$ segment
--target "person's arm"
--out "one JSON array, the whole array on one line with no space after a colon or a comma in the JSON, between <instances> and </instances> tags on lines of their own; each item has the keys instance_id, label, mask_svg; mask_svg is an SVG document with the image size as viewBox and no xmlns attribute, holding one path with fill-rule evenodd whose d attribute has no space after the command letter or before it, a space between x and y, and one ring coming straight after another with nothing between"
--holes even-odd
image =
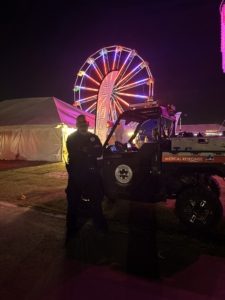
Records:
<instances>
[{"instance_id":1,"label":"person's arm","mask_svg":"<svg viewBox=\"0 0 225 300\"><path fill-rule=\"evenodd\" d=\"M91 141L91 146L88 150L88 155L91 156L95 157L96 158L101 156L102 154L102 145L100 139L99 140L98 136L93 136L92 138L91 136L91 140L93 137L94 141L92 143Z\"/></svg>"}]
</instances>

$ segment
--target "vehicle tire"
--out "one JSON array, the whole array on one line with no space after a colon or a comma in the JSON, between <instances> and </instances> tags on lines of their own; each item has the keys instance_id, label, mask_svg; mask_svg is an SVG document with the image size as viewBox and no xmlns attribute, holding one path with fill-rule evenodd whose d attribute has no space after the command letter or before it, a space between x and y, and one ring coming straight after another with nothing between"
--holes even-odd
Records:
<instances>
[{"instance_id":1,"label":"vehicle tire","mask_svg":"<svg viewBox=\"0 0 225 300\"><path fill-rule=\"evenodd\" d=\"M190 187L186 188L178 194L175 207L176 213L181 222L191 229L201 231L208 230L217 224L220 220L222 216L223 209L220 201L216 195L212 191L207 188L209 187L201 186L194 187Z\"/></svg>"},{"instance_id":2,"label":"vehicle tire","mask_svg":"<svg viewBox=\"0 0 225 300\"><path fill-rule=\"evenodd\" d=\"M215 178L211 176L211 177L208 178L207 181L208 188L219 198L221 193L220 186L218 182Z\"/></svg>"}]
</instances>

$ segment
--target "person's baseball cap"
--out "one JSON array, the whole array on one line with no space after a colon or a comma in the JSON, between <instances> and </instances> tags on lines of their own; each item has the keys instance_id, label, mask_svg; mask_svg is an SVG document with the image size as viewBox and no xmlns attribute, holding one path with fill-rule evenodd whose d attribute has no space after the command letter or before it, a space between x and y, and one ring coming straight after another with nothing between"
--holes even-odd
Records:
<instances>
[{"instance_id":1,"label":"person's baseball cap","mask_svg":"<svg viewBox=\"0 0 225 300\"><path fill-rule=\"evenodd\" d=\"M88 126L89 124L89 123L86 119L85 115L79 115L76 120L76 126Z\"/></svg>"}]
</instances>

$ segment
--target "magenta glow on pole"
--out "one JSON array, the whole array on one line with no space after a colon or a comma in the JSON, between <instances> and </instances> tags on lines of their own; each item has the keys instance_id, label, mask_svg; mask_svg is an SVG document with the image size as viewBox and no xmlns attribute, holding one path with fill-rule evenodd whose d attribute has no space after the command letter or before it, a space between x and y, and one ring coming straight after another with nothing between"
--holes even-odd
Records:
<instances>
[{"instance_id":1,"label":"magenta glow on pole","mask_svg":"<svg viewBox=\"0 0 225 300\"><path fill-rule=\"evenodd\" d=\"M221 44L222 60L222 67L224 74L225 72L225 3L223 0L220 6L221 22Z\"/></svg>"}]
</instances>

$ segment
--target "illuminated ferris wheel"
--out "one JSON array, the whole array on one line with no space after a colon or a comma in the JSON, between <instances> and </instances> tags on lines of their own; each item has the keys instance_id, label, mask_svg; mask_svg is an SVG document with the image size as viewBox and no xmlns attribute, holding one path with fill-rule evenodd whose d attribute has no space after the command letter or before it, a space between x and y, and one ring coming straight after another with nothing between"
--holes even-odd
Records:
<instances>
[{"instance_id":1,"label":"illuminated ferris wheel","mask_svg":"<svg viewBox=\"0 0 225 300\"><path fill-rule=\"evenodd\" d=\"M74 105L87 112L96 113L99 107L98 106L99 99L107 98L109 103L107 113L107 120L114 122L123 111L129 109L132 105L145 102L152 101L153 97L153 90L154 80L147 62L142 59L137 53L136 51L122 46L118 46L114 45L100 49L89 57L82 66L77 75L74 86Z\"/></svg>"}]
</instances>

